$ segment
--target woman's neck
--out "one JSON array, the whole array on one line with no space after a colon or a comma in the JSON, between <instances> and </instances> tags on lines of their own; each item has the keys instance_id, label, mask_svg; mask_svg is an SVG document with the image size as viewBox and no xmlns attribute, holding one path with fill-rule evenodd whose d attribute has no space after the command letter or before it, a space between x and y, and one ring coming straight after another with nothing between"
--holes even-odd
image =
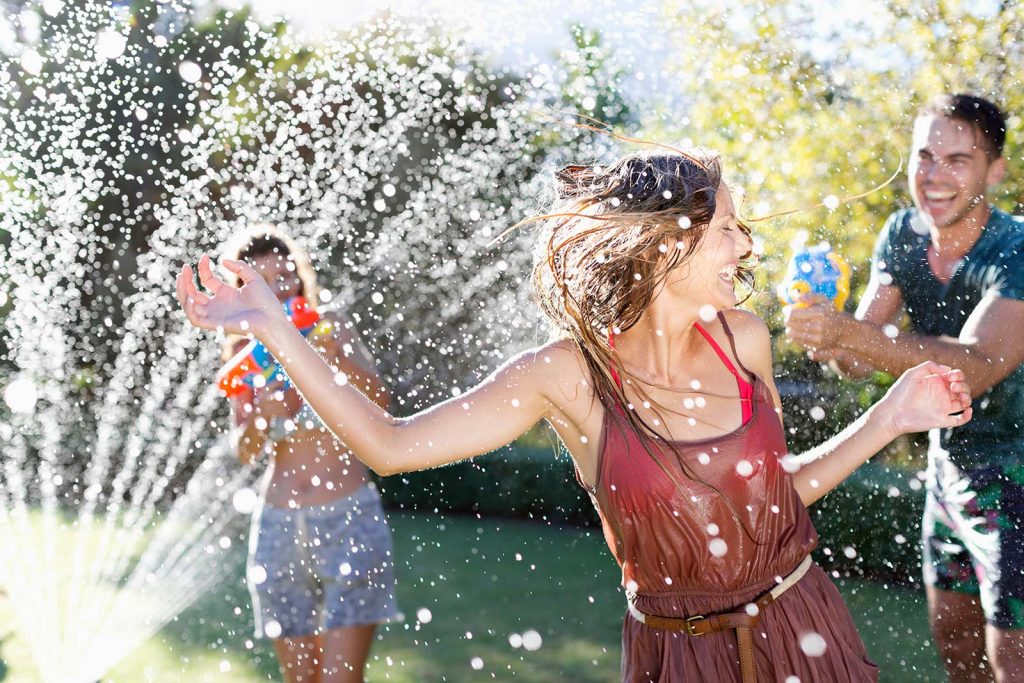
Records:
<instances>
[{"instance_id":1,"label":"woman's neck","mask_svg":"<svg viewBox=\"0 0 1024 683\"><path fill-rule=\"evenodd\" d=\"M633 327L621 334L616 340L616 348L628 370L642 374L647 379L669 386L673 386L674 374L681 370L680 359L691 357L701 344L700 335L693 325L701 322L701 305L677 301L668 301L668 297L661 296L656 298Z\"/></svg>"}]
</instances>

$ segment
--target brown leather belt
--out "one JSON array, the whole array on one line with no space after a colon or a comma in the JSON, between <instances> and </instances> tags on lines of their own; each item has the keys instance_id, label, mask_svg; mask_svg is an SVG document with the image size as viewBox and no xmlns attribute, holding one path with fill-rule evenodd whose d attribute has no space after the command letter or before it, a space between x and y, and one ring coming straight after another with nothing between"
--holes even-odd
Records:
<instances>
[{"instance_id":1,"label":"brown leather belt","mask_svg":"<svg viewBox=\"0 0 1024 683\"><path fill-rule=\"evenodd\" d=\"M751 630L759 624L763 611L774 602L787 590L803 577L813 562L809 554L801 562L794 571L779 582L774 588L747 604L742 611L706 615L697 615L686 618L665 617L643 613L634 605L634 599L631 595L627 601L630 613L640 622L650 627L661 630L682 631L693 637L698 637L711 633L732 630L736 632L740 660L741 680L745 683L756 683L756 671Z\"/></svg>"}]
</instances>

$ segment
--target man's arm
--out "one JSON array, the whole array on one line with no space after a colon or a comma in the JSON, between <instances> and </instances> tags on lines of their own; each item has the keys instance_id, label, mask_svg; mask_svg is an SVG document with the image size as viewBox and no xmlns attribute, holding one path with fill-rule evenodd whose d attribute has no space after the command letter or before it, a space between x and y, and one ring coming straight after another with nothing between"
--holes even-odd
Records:
<instances>
[{"instance_id":1,"label":"man's arm","mask_svg":"<svg viewBox=\"0 0 1024 683\"><path fill-rule=\"evenodd\" d=\"M1024 345L1013 342L1014 333L1024 328L1024 301L991 294L983 299L970 315L957 339L934 337L904 332L891 336L894 329L839 313L832 315L818 315L816 324L808 313L816 307L795 311L790 317L791 338L811 349L844 351L870 366L897 375L922 362L929 360L963 370L976 397L1004 379L1024 361Z\"/></svg>"},{"instance_id":2,"label":"man's arm","mask_svg":"<svg viewBox=\"0 0 1024 683\"><path fill-rule=\"evenodd\" d=\"M903 313L903 300L899 288L891 285L884 285L877 274L872 274L854 315L854 319L878 326L896 325ZM841 374L856 378L867 377L877 369L861 358L854 352L838 349L831 358L826 357L818 358L815 352L810 353L813 360L829 360L831 369Z\"/></svg>"}]
</instances>

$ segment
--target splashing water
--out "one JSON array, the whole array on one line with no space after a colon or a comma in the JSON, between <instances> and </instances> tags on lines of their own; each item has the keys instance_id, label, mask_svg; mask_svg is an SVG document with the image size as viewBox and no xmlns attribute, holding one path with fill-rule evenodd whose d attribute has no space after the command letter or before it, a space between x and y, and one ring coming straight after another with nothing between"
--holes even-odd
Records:
<instances>
[{"instance_id":1,"label":"splashing water","mask_svg":"<svg viewBox=\"0 0 1024 683\"><path fill-rule=\"evenodd\" d=\"M0 582L44 681L94 681L224 577L223 552L239 537L240 515L254 508L255 471L234 462L225 408L211 381L218 362L218 343L187 327L172 298L173 273L251 221L282 222L311 249L328 300L348 311L402 396L412 396L404 411L446 396L540 329L521 285L531 256L517 235L496 252L485 245L509 224L537 208L535 178L544 156L572 149L534 113L551 95L533 83L485 71L471 50L431 26L387 18L313 49L295 44L285 29L263 29L240 12L201 18L179 3L153 3L132 16L125 6L85 2L44 5L36 32L0 73L5 122L0 129L0 362L0 448Z\"/></svg>"}]
</instances>

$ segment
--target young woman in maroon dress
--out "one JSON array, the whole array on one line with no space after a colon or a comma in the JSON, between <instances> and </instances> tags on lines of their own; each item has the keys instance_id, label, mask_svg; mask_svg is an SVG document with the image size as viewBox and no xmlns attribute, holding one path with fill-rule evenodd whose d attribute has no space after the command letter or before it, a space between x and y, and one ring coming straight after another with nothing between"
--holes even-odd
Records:
<instances>
[{"instance_id":1,"label":"young woman in maroon dress","mask_svg":"<svg viewBox=\"0 0 1024 683\"><path fill-rule=\"evenodd\" d=\"M545 418L561 436L601 516L608 545L620 566L629 603L623 626L622 678L626 681L873 681L878 675L834 586L808 556L818 541L805 507L830 491L862 463L900 434L960 425L970 419L970 395L961 372L928 362L905 373L882 400L839 434L806 454L787 456L767 327L755 315L735 309L737 281L750 281L745 262L751 248L714 154L698 151L687 154L629 155L606 167L568 167L557 175L560 204L544 218L535 276L538 299L557 331L551 342L516 355L470 392L410 417L396 419L341 380L284 318L279 304L258 274L242 262L224 262L225 268L245 283L237 289L214 274L208 256L199 261L200 292L187 265L178 276L178 295L190 321L199 327L254 334L274 353L317 414L367 466L384 475L436 466L495 450Z\"/></svg>"}]
</instances>

